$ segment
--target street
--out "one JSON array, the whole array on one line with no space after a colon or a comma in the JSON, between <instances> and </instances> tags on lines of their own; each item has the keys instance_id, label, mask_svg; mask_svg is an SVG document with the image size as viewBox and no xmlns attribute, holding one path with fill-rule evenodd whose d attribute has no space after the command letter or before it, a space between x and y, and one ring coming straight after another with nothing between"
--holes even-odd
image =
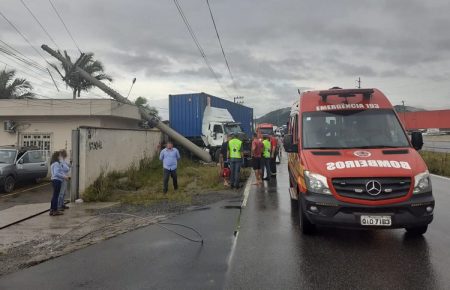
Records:
<instances>
[{"instance_id":1,"label":"street","mask_svg":"<svg viewBox=\"0 0 450 290\"><path fill-rule=\"evenodd\" d=\"M449 179L433 176L432 180L436 202L435 218L424 238L408 238L403 230L361 231L322 228L313 236L301 236L298 226L298 217L291 212L288 191L286 158L278 167L278 178L262 188L252 187L246 206L242 211L237 239L232 235L239 218L239 210L235 208L241 201L233 200L218 203L202 210L192 211L169 221L195 227L203 236L205 242L203 246L188 241L154 225L134 231L30 268L0 278L0 289L151 289L342 289L450 289L450 252L448 248L450 244L450 214L447 210L450 206ZM182 230L183 234L195 238L192 232Z\"/></svg>"},{"instance_id":2,"label":"street","mask_svg":"<svg viewBox=\"0 0 450 290\"><path fill-rule=\"evenodd\" d=\"M450 285L450 226L448 222L450 218L450 191L450 180L439 177L432 177L433 189L436 201L435 218L423 238L407 238L404 230L360 231L322 228L313 236L301 236L298 225L298 216L291 212L288 190L287 169L286 163L278 166L279 172L277 180L268 188L253 191L250 196L247 208L243 211L241 229L226 285L226 289L384 289L449 289Z\"/></svg>"}]
</instances>

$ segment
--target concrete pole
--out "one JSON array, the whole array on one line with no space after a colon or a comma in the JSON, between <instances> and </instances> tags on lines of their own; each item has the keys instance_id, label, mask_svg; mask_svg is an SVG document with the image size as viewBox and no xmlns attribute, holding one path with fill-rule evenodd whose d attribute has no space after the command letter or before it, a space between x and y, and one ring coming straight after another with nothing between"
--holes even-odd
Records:
<instances>
[{"instance_id":1,"label":"concrete pole","mask_svg":"<svg viewBox=\"0 0 450 290\"><path fill-rule=\"evenodd\" d=\"M146 111L143 108L139 107L139 111L141 116L144 120L148 121L150 125L155 127L159 129L188 150L201 159L206 162L211 162L211 158L210 154L202 149L168 126L160 121L156 116L152 116ZM134 105L133 103L114 90L98 80L91 76L90 74L78 67L75 67L75 69L80 75L82 77L96 86L110 96L119 102ZM69 67L74 66L60 54L50 48L46 45L42 45L41 48L48 53Z\"/></svg>"}]
</instances>

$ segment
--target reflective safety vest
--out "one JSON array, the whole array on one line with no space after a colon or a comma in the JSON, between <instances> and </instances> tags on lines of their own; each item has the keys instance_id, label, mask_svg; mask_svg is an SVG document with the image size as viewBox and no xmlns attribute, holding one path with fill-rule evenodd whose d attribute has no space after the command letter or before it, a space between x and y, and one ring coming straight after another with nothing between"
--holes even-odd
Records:
<instances>
[{"instance_id":1,"label":"reflective safety vest","mask_svg":"<svg viewBox=\"0 0 450 290\"><path fill-rule=\"evenodd\" d=\"M264 146L263 155L264 158L270 158L271 156L271 142L268 140L263 140L263 142L262 142Z\"/></svg>"},{"instance_id":2,"label":"reflective safety vest","mask_svg":"<svg viewBox=\"0 0 450 290\"><path fill-rule=\"evenodd\" d=\"M228 141L229 152L231 153L229 154L230 158L241 158L241 153L242 141L236 138L234 138Z\"/></svg>"}]
</instances>

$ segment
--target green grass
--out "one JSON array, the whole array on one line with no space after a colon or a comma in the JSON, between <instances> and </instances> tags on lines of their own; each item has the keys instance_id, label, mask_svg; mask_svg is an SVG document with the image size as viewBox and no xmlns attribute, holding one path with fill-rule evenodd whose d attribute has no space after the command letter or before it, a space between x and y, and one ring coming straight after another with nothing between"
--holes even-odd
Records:
<instances>
[{"instance_id":1,"label":"green grass","mask_svg":"<svg viewBox=\"0 0 450 290\"><path fill-rule=\"evenodd\" d=\"M99 201L118 201L130 204L148 204L164 200L190 203L193 195L225 189L221 178L219 178L217 166L205 164L185 158L180 159L177 170L179 191L173 191L172 184L172 180L169 180L169 191L167 195L163 194L163 171L161 162L156 157L152 159L143 159L137 165L131 166L128 170L121 172L114 171L106 174L102 173L98 178L84 193L82 197L86 202ZM250 169L242 169L241 178L247 179L250 174Z\"/></svg>"},{"instance_id":2,"label":"green grass","mask_svg":"<svg viewBox=\"0 0 450 290\"><path fill-rule=\"evenodd\" d=\"M420 153L422 157L425 161L427 165L430 172L434 174L450 177L450 153L437 152L425 151L421 151Z\"/></svg>"}]
</instances>

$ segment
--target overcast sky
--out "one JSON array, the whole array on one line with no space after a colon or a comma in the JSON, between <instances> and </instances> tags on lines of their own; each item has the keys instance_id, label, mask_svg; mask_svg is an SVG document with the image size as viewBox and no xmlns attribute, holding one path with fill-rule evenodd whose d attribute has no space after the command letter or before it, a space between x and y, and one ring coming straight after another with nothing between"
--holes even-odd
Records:
<instances>
[{"instance_id":1,"label":"overcast sky","mask_svg":"<svg viewBox=\"0 0 450 290\"><path fill-rule=\"evenodd\" d=\"M112 86L122 94L127 95L133 77L138 78L130 97L145 96L167 118L168 94L204 92L224 98L240 95L245 96L245 104L255 109L255 115L259 116L274 109L290 106L297 97L297 89L323 89L335 86L348 88L355 87L357 78L361 77L363 87L377 87L387 94L393 104L400 104L402 99L409 105L429 109L450 108L450 1L385 0L309 1L249 0L209 0L235 81L233 85L224 62L205 0L179 0L211 64L227 93L218 84L204 63L173 2L169 0L136 0L132 1L106 0L52 0L58 9L82 51L91 52L105 64L106 70L114 79ZM54 46L19 0L1 0L0 11L6 15L37 48L43 43ZM61 48L66 49L76 58L78 52L47 0L24 0ZM0 38L44 66L44 60L0 17ZM59 93L45 81L51 81L48 75L39 75L34 78L21 74L32 81L37 91L50 97L70 97L70 93ZM0 53L0 61L24 71L27 67L19 66ZM85 98L105 95L97 90L94 94L84 94ZM51 62L56 61L43 52L44 57Z\"/></svg>"}]
</instances>

